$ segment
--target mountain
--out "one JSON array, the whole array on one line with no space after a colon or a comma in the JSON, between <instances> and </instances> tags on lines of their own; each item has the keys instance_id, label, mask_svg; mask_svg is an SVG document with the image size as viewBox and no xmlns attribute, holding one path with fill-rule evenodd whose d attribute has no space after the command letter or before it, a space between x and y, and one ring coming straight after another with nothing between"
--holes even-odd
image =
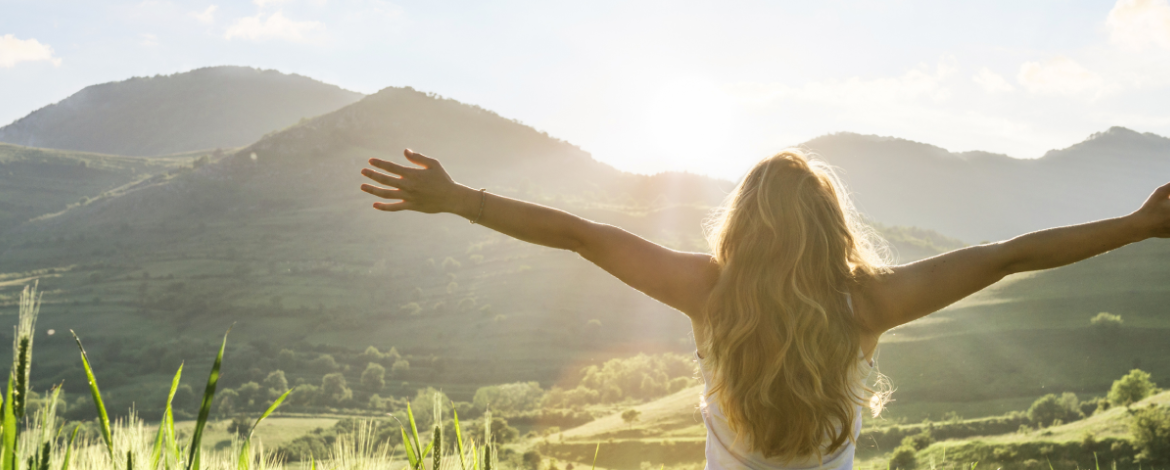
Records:
<instances>
[{"instance_id":1,"label":"mountain","mask_svg":"<svg viewBox=\"0 0 1170 470\"><path fill-rule=\"evenodd\" d=\"M952 153L934 146L901 139L844 133L825 136L801 144L839 168L861 211L874 220L893 225L926 227L971 242L1003 239L1034 230L1123 215L1136 209L1155 188L1170 181L1170 138L1114 127L1068 148L1050 151L1040 159L1026 160L983 152Z\"/></svg>"},{"instance_id":2,"label":"mountain","mask_svg":"<svg viewBox=\"0 0 1170 470\"><path fill-rule=\"evenodd\" d=\"M302 76L246 67L223 66L197 69L187 72L149 77L136 77L121 81L89 86L57 103L46 106L0 129L0 141L25 146L132 156L153 156L207 149L236 147L252 143L266 133L287 127L301 120L339 109L360 99L363 95Z\"/></svg>"}]
</instances>

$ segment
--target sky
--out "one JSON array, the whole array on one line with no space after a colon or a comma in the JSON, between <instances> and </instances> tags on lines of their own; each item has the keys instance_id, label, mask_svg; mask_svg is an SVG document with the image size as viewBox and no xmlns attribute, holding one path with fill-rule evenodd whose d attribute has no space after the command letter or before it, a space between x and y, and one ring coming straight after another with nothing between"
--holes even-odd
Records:
<instances>
[{"instance_id":1,"label":"sky","mask_svg":"<svg viewBox=\"0 0 1170 470\"><path fill-rule=\"evenodd\" d=\"M981 150L1034 159L1116 125L1170 137L1170 4L1168 0L1034 1L843 0L772 2L607 1L509 1L487 2L349 0L119 1L0 0L0 126L93 84L217 65L241 65L297 73L367 94L389 86L408 86L487 108L582 147L598 159L625 170L646 173L678 169L734 179L761 157L821 135L843 131L899 137L958 151Z\"/></svg>"}]
</instances>

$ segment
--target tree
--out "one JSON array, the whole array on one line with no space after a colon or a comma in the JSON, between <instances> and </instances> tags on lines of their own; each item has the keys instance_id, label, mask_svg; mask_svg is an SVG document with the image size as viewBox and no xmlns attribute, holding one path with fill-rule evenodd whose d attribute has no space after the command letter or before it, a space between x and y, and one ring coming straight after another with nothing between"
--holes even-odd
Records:
<instances>
[{"instance_id":1,"label":"tree","mask_svg":"<svg viewBox=\"0 0 1170 470\"><path fill-rule=\"evenodd\" d=\"M544 396L544 392L537 382L517 382L513 383L482 387L477 390L472 401L476 408L482 411L487 409L509 413L515 413L533 410L539 407L541 401Z\"/></svg>"},{"instance_id":2,"label":"tree","mask_svg":"<svg viewBox=\"0 0 1170 470\"><path fill-rule=\"evenodd\" d=\"M267 393L263 393L260 384L253 382L247 382L236 389L239 399L237 406L243 409L251 408L256 406L264 401Z\"/></svg>"},{"instance_id":3,"label":"tree","mask_svg":"<svg viewBox=\"0 0 1170 470\"><path fill-rule=\"evenodd\" d=\"M1090 322L1091 326L1099 330L1104 331L1114 332L1120 329L1123 323L1121 316L1105 312L1101 312L1091 318Z\"/></svg>"},{"instance_id":4,"label":"tree","mask_svg":"<svg viewBox=\"0 0 1170 470\"><path fill-rule=\"evenodd\" d=\"M641 412L635 409L626 409L621 415L622 420L628 425L631 425L639 419Z\"/></svg>"},{"instance_id":5,"label":"tree","mask_svg":"<svg viewBox=\"0 0 1170 470\"><path fill-rule=\"evenodd\" d=\"M308 364L315 371L323 373L329 373L338 370L339 366L333 356L329 354L322 354Z\"/></svg>"},{"instance_id":6,"label":"tree","mask_svg":"<svg viewBox=\"0 0 1170 470\"><path fill-rule=\"evenodd\" d=\"M385 368L379 364L371 362L367 366L360 379L363 387L373 391L380 391L385 385Z\"/></svg>"},{"instance_id":7,"label":"tree","mask_svg":"<svg viewBox=\"0 0 1170 470\"><path fill-rule=\"evenodd\" d=\"M325 402L330 405L340 406L351 400L353 396L352 390L347 385L345 377L340 373L332 373L325 375L322 379L322 384L320 391Z\"/></svg>"},{"instance_id":8,"label":"tree","mask_svg":"<svg viewBox=\"0 0 1170 470\"><path fill-rule=\"evenodd\" d=\"M383 358L383 354L379 352L377 348L373 346L369 346L361 355L361 359L370 362L380 362Z\"/></svg>"},{"instance_id":9,"label":"tree","mask_svg":"<svg viewBox=\"0 0 1170 470\"><path fill-rule=\"evenodd\" d=\"M892 455L888 466L892 470L907 470L915 468L917 464L915 448L903 445L895 449Z\"/></svg>"},{"instance_id":10,"label":"tree","mask_svg":"<svg viewBox=\"0 0 1170 470\"><path fill-rule=\"evenodd\" d=\"M541 464L543 459L539 451L535 450L526 451L522 456L522 464L524 468L531 470L539 470Z\"/></svg>"},{"instance_id":11,"label":"tree","mask_svg":"<svg viewBox=\"0 0 1170 470\"><path fill-rule=\"evenodd\" d=\"M295 352L289 349L282 349L277 356L277 363L280 368L293 370L293 369L297 364Z\"/></svg>"},{"instance_id":12,"label":"tree","mask_svg":"<svg viewBox=\"0 0 1170 470\"><path fill-rule=\"evenodd\" d=\"M270 399L274 399L288 390L289 385L284 372L281 370L276 370L269 373L262 383L263 387L267 390Z\"/></svg>"},{"instance_id":13,"label":"tree","mask_svg":"<svg viewBox=\"0 0 1170 470\"><path fill-rule=\"evenodd\" d=\"M242 416L236 416L228 425L227 430L230 434L234 434L239 437L242 438L248 435L251 430L252 425L252 421L246 417Z\"/></svg>"},{"instance_id":14,"label":"tree","mask_svg":"<svg viewBox=\"0 0 1170 470\"><path fill-rule=\"evenodd\" d=\"M391 368L391 372L393 376L397 376L402 373L410 370L410 366L409 362L405 359L400 358L394 362Z\"/></svg>"},{"instance_id":15,"label":"tree","mask_svg":"<svg viewBox=\"0 0 1170 470\"><path fill-rule=\"evenodd\" d=\"M1138 455L1139 460L1153 464L1161 464L1170 463L1170 407L1151 405L1133 414L1130 429L1135 447L1140 451Z\"/></svg>"},{"instance_id":16,"label":"tree","mask_svg":"<svg viewBox=\"0 0 1170 470\"><path fill-rule=\"evenodd\" d=\"M217 407L218 414L230 414L235 411L237 402L239 401L239 395L235 390L229 389L225 389L220 394L218 398L219 403Z\"/></svg>"},{"instance_id":17,"label":"tree","mask_svg":"<svg viewBox=\"0 0 1170 470\"><path fill-rule=\"evenodd\" d=\"M1072 392L1061 395L1048 394L1036 400L1028 410L1028 416L1031 421L1041 427L1053 425L1056 421L1069 422L1083 418L1078 400Z\"/></svg>"},{"instance_id":18,"label":"tree","mask_svg":"<svg viewBox=\"0 0 1170 470\"><path fill-rule=\"evenodd\" d=\"M1115 406L1127 406L1143 399L1153 394L1156 388L1155 384L1150 381L1150 374L1139 369L1134 369L1126 375L1114 382L1108 396L1109 402Z\"/></svg>"}]
</instances>

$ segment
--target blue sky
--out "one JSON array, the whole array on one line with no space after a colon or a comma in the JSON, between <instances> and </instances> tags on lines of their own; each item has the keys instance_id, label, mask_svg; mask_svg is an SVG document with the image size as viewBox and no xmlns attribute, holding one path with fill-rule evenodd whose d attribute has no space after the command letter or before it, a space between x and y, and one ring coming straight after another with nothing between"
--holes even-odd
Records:
<instances>
[{"instance_id":1,"label":"blue sky","mask_svg":"<svg viewBox=\"0 0 1170 470\"><path fill-rule=\"evenodd\" d=\"M368 0L126 1L0 0L0 126L92 84L137 76L174 73L211 65L245 65L297 73L368 94L387 86L410 86L488 108L579 145L601 160L627 170L643 172L680 169L734 178L761 156L819 135L844 131L903 137L958 151L979 149L1032 159L1114 125L1170 136L1170 4L1165 0L944 2L940 1L698 2L673 1L507 2L393 2Z\"/></svg>"}]
</instances>

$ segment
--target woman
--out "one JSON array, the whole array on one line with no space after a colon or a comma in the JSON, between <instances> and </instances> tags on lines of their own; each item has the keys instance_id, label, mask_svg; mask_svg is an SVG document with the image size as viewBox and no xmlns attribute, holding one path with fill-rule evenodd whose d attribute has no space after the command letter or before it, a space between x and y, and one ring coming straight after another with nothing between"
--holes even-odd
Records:
<instances>
[{"instance_id":1,"label":"woman","mask_svg":"<svg viewBox=\"0 0 1170 470\"><path fill-rule=\"evenodd\" d=\"M1134 213L1117 218L1035 232L1002 242L968 247L905 265L885 266L876 254L869 231L862 225L830 169L795 150L786 151L758 163L739 184L709 230L712 254L676 252L614 227L592 222L562 211L471 189L454 182L435 159L406 149L405 155L417 168L372 158L369 164L390 174L364 168L361 173L383 186L363 184L361 190L393 202L375 202L373 207L385 211L449 212L526 242L574 251L636 289L686 314L691 320L706 389L700 405L708 431L706 450L708 468L818 468L851 469L862 405L868 400L874 413L881 410L883 394L864 387L881 333L943 308L1012 274L1063 266L1150 237L1170 238L1170 184L1161 187Z\"/></svg>"}]
</instances>

